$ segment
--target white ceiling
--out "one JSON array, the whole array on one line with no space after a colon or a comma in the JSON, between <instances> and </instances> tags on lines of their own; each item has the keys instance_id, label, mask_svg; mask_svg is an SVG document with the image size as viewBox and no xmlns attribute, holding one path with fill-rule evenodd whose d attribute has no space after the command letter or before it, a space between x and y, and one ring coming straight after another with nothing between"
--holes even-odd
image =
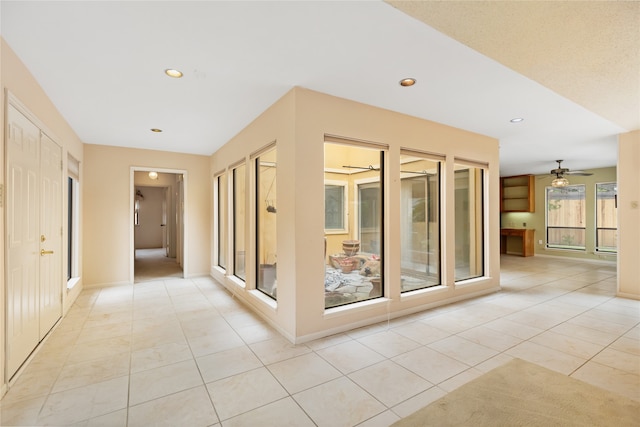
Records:
<instances>
[{"instance_id":1,"label":"white ceiling","mask_svg":"<svg viewBox=\"0 0 640 427\"><path fill-rule=\"evenodd\" d=\"M218 2L151 1L141 2L40 2L3 0L0 4L2 36L22 60L84 143L133 147L210 155L295 85L453 126L500 139L501 174L545 173L556 166L555 159L565 159L563 166L573 169L589 169L616 165L616 134L640 128L640 118L634 123L591 111L581 105L516 72L440 32L382 1ZM175 67L186 73L182 79L167 78L162 70ZM419 82L412 88L399 87L398 80L413 76ZM526 121L515 125L508 120L522 116ZM162 128L164 133L151 133L149 128Z\"/></svg>"}]
</instances>

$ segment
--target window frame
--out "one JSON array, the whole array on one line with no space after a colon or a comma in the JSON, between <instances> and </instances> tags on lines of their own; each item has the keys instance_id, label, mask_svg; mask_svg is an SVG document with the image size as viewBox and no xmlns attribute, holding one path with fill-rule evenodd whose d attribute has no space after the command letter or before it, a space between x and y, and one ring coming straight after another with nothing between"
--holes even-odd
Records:
<instances>
[{"instance_id":1,"label":"window frame","mask_svg":"<svg viewBox=\"0 0 640 427\"><path fill-rule=\"evenodd\" d=\"M325 217L324 234L348 234L349 230L349 223L348 219L349 215L349 194L348 183L347 181L333 180L324 180L325 198ZM342 228L327 228L326 220L327 214L326 191L328 186L333 186L342 188L342 204L341 208L342 212Z\"/></svg>"},{"instance_id":2,"label":"window frame","mask_svg":"<svg viewBox=\"0 0 640 427\"><path fill-rule=\"evenodd\" d=\"M400 166L401 168L400 178L401 186L403 181L423 176L425 179L425 204L424 211L427 236L427 242L429 239L429 219L434 216L437 218L434 231L436 235L437 248L436 261L432 263L428 261L426 267L428 275L430 273L429 269L432 264L437 265L437 283L430 284L426 280L424 286L414 287L405 290L401 284L400 292L403 294L442 285L442 194L442 176L444 161L442 157L420 153L409 150L402 150ZM425 173L419 175L414 172L403 172L402 169L407 167L405 165L412 163L409 161L427 161L435 163L435 172L421 171ZM429 198L431 184L430 177L436 177L435 184L436 196L434 200ZM400 245L400 256L402 265L404 243L403 238L405 234L402 228L402 222L401 222ZM401 193L401 217L403 217L402 211L404 204L402 201L402 190ZM430 202L436 203L433 207ZM401 161L404 156L406 161ZM401 275L403 268L401 264Z\"/></svg>"},{"instance_id":3,"label":"window frame","mask_svg":"<svg viewBox=\"0 0 640 427\"><path fill-rule=\"evenodd\" d=\"M489 179L488 174L488 165L454 158L454 189L453 187L454 194L453 206L455 212L464 212L456 207L456 181L455 174L461 171L476 169L480 171L479 182L479 187L473 189L480 197L480 206L474 205L474 210L480 213L480 218L474 222L480 225L479 232L480 243L473 242L475 247L482 251L479 262L475 262L481 269L478 274L471 274L471 260L469 260L469 276L457 278L458 273L457 242L458 237L455 237L454 244L454 255L453 265L454 269L453 274L454 283L457 285L470 281L482 278L487 276L488 262L489 253L488 250L488 214L487 210L488 204L488 193L487 188ZM457 226L457 222L454 218L454 235L458 233ZM458 169L459 165L463 167ZM469 181L471 176L469 172ZM470 192L470 188L466 189Z\"/></svg>"},{"instance_id":4,"label":"window frame","mask_svg":"<svg viewBox=\"0 0 640 427\"><path fill-rule=\"evenodd\" d=\"M226 228L228 224L227 215L225 211L227 208L227 195L229 189L225 188L227 184L227 179L226 171L217 174L214 178L215 184L215 216L216 220L215 224L216 246L216 266L221 269L227 271L227 255L228 241Z\"/></svg>"},{"instance_id":5,"label":"window frame","mask_svg":"<svg viewBox=\"0 0 640 427\"><path fill-rule=\"evenodd\" d=\"M608 181L608 182L595 183L595 251L599 253L608 254L617 254L617 240L618 238L617 234L618 230L617 218L617 208L618 204L617 193L617 181ZM616 216L616 228L604 227L598 227L598 199L599 201L598 192L598 187L602 185L614 185L614 208L616 212L615 218ZM599 247L599 229L611 230L615 230L616 234L616 248L606 247Z\"/></svg>"},{"instance_id":6,"label":"window frame","mask_svg":"<svg viewBox=\"0 0 640 427\"><path fill-rule=\"evenodd\" d=\"M329 260L325 259L325 279L324 306L325 312L386 297L385 283L386 279L385 252L387 226L386 222L386 159L388 155L388 147L377 144L371 144L348 140L334 140L325 136L325 158L324 173L336 173L331 167L327 165L327 146L332 145L360 149L371 150L373 153L363 165L356 164L350 164L346 158L336 164L342 164L343 171L348 171L350 177L347 185L352 186L352 195L349 201L349 234L352 237L345 240L357 240L359 244L355 254L348 254L344 248L345 241L343 241L343 251L336 258L329 254ZM362 186L376 185L378 193L380 206L376 206L376 212L372 219L378 223L374 232L378 235L376 243L378 247L374 252L369 252L362 236L360 188ZM365 282L370 282L371 288L367 296L358 296L354 299L341 301L332 301L334 289L327 290L327 280L335 284L336 275L341 280L355 271L356 275L365 277ZM356 179L357 174L375 171L377 176L366 176ZM340 264L342 258L348 263L344 266ZM348 262L353 259L355 263Z\"/></svg>"},{"instance_id":7,"label":"window frame","mask_svg":"<svg viewBox=\"0 0 640 427\"><path fill-rule=\"evenodd\" d=\"M232 231L233 237L230 241L233 248L232 254L233 262L233 273L236 278L246 283L247 263L246 251L247 249L247 235L246 231L247 219L246 203L247 191L247 174L246 176L247 167L245 163L234 166L231 172L232 182L232 195L231 193L233 216L232 214L233 227ZM238 260L238 249L237 251L238 236L237 238L239 228L244 229L244 255L245 253L242 275L239 275ZM238 170L242 168L245 199L238 200L237 193L237 181ZM237 208L239 204L244 205L244 214L242 224L238 219Z\"/></svg>"},{"instance_id":8,"label":"window frame","mask_svg":"<svg viewBox=\"0 0 640 427\"><path fill-rule=\"evenodd\" d=\"M264 236L262 232L260 212L264 209L269 213L277 214L276 202L270 206L269 201L277 201L277 179L278 173L277 162L278 148L275 143L263 150L253 158L254 178L253 184L255 198L253 208L255 223L255 289L271 299L277 302L277 220L275 221L274 230L274 243L276 252L274 256L273 264L267 264L268 259L263 259L261 253L264 249ZM259 168L271 164L274 170L274 175L269 186L264 195L260 191L262 174ZM262 158L272 153L273 153L276 161L266 160ZM274 190L276 195L275 199L267 199ZM272 278L274 283L269 283ZM270 285L268 290L266 285Z\"/></svg>"},{"instance_id":9,"label":"window frame","mask_svg":"<svg viewBox=\"0 0 640 427\"><path fill-rule=\"evenodd\" d=\"M587 188L586 184L573 184L563 187L555 187L549 186L545 187L545 245L546 249L586 252L586 248L587 244L586 240L587 224L586 216ZM556 190L564 190L574 187L582 187L583 189L582 193L583 197L583 211L582 213L584 225L583 227L555 226L549 226L549 192ZM550 244L550 240L549 236L550 228L559 229L566 229L583 230L585 238L584 245L580 246L576 245L572 245Z\"/></svg>"}]
</instances>

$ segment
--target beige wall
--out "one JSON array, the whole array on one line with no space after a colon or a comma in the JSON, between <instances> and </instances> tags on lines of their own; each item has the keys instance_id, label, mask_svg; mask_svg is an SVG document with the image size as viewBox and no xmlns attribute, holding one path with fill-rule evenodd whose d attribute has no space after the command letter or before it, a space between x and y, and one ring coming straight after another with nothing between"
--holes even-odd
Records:
<instances>
[{"instance_id":1,"label":"beige wall","mask_svg":"<svg viewBox=\"0 0 640 427\"><path fill-rule=\"evenodd\" d=\"M96 145L85 145L85 169L83 185L84 236L85 242L84 258L85 284L90 285L130 283L132 230L133 190L131 167L162 169L185 170L186 195L185 212L186 220L185 229L186 241L184 271L190 277L208 274L210 255L210 222L211 180L209 170L209 158L204 156Z\"/></svg>"},{"instance_id":2,"label":"beige wall","mask_svg":"<svg viewBox=\"0 0 640 427\"><path fill-rule=\"evenodd\" d=\"M213 171L219 171L247 157L252 152L272 141L278 141L278 198L277 202L278 260L278 300L276 308L254 290L253 272L248 277L246 289L217 269L212 269L212 274L259 311L292 340L303 341L396 316L475 294L497 289L499 281L499 262L498 143L495 139L300 88L295 88L213 155L211 161ZM401 296L399 290L400 260L392 255L400 252L399 229L400 203L400 148L414 149L440 154L446 158L443 174L444 183L453 182L454 157L488 163L488 199L486 221L488 225L488 235L497 237L488 240L486 253L487 277L465 285L454 285L454 237L453 185L445 185L446 193L442 195L445 214L442 219L444 264L443 279L445 286ZM324 151L325 134L388 145L385 218L389 219L385 225L386 245L384 254L387 264L386 276L388 280L385 298L324 311ZM253 242L249 241L247 253L251 255ZM246 262L250 273L253 260Z\"/></svg>"},{"instance_id":3,"label":"beige wall","mask_svg":"<svg viewBox=\"0 0 640 427\"><path fill-rule=\"evenodd\" d=\"M135 249L163 248L163 229L161 224L163 223L162 212L165 195L165 190L160 187L145 187L136 185L135 189L143 194L144 198L139 201L139 223L135 225L134 242Z\"/></svg>"},{"instance_id":4,"label":"beige wall","mask_svg":"<svg viewBox=\"0 0 640 427\"><path fill-rule=\"evenodd\" d=\"M285 283L295 283L295 249L292 228L294 221L294 204L292 198L284 198L281 194L292 194L294 182L294 155L296 148L294 142L294 131L295 97L293 92L289 92L214 154L211 158L211 170L216 175L229 169L240 162L247 162L247 188L249 192L245 206L248 242L246 248L247 283L255 284L255 270L249 266L255 266L256 260L255 240L248 236L255 236L255 211L249 208L250 202L255 196L255 191L250 183L255 182L255 170L250 166L249 159L277 140L277 217L278 273L278 297L281 304L277 308L270 304L267 297L256 291L252 292L238 285L238 281L226 276L224 271L216 267L211 267L211 275L237 294L241 295L245 301L281 331L287 337L295 337L295 287L281 285ZM211 266L217 265L217 234L212 231L211 237L212 245ZM232 256L230 252L226 258L231 265ZM227 245L229 252L232 245ZM227 236L234 235L228 231ZM232 184L229 178L226 183Z\"/></svg>"},{"instance_id":5,"label":"beige wall","mask_svg":"<svg viewBox=\"0 0 640 427\"><path fill-rule=\"evenodd\" d=\"M7 100L6 94L8 90L45 127L50 137L57 143L62 146L63 154L63 170L67 171L67 159L69 154L80 162L81 174L80 178L82 190L83 152L83 146L82 142L49 99L32 75L3 39L0 39L0 86L1 90L0 115L0 129L2 129L2 147L0 151L0 181L4 190L5 178L5 161L4 157L5 149L5 108ZM0 331L4 332L5 304L4 295L5 289L4 242L0 247L0 302ZM66 285L63 293L63 312L67 311L81 290L83 282L82 270L80 266L80 282L72 289L66 292ZM5 344L4 338L0 340L0 368L4 366ZM67 217L67 194L65 185L63 195L63 218ZM63 238L63 265L66 265L67 243ZM4 387L6 380L4 376L4 368L0 372L0 384ZM0 229L0 241L5 242L3 225ZM4 209L0 209L0 220L4 225ZM80 260L82 260L82 234L80 239ZM63 234L67 233L66 221L63 221Z\"/></svg>"},{"instance_id":6,"label":"beige wall","mask_svg":"<svg viewBox=\"0 0 640 427\"><path fill-rule=\"evenodd\" d=\"M586 250L582 251L546 248L546 188L550 186L554 176L549 174L535 176L535 213L501 213L501 227L506 228L520 228L535 229L535 251L536 255L557 256L571 258L616 262L616 254L595 253L596 238L595 231L596 218L595 187L597 183L617 182L616 167L587 170L594 175L588 176L567 175L570 184L584 184L586 189L585 225L586 229ZM521 246L517 238L508 242L508 253L521 252Z\"/></svg>"},{"instance_id":7,"label":"beige wall","mask_svg":"<svg viewBox=\"0 0 640 427\"><path fill-rule=\"evenodd\" d=\"M640 131L636 131L620 135L618 145L618 171L617 175L618 187L619 254L618 259L618 295L626 297L640 299Z\"/></svg>"}]
</instances>

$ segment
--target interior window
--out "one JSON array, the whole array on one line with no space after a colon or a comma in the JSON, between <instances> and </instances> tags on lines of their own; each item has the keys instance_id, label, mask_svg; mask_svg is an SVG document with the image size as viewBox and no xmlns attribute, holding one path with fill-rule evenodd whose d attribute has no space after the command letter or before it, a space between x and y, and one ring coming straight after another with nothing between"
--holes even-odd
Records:
<instances>
[{"instance_id":1,"label":"interior window","mask_svg":"<svg viewBox=\"0 0 640 427\"><path fill-rule=\"evenodd\" d=\"M325 309L383 296L384 271L383 262L384 235L382 231L383 219L383 201L384 153L381 149L325 142L325 183L343 183L335 186L346 189L350 187L353 191L346 191L333 188L325 192ZM340 230L337 226L341 217L344 224ZM328 228L333 223L336 228ZM344 202L340 203L340 197Z\"/></svg>"},{"instance_id":2,"label":"interior window","mask_svg":"<svg viewBox=\"0 0 640 427\"><path fill-rule=\"evenodd\" d=\"M245 253L245 237L246 215L245 209L246 193L246 175L245 177L246 168L244 164L233 169L233 229L234 235L233 242L234 248L233 252L234 260L234 275L242 280L246 281Z\"/></svg>"},{"instance_id":3,"label":"interior window","mask_svg":"<svg viewBox=\"0 0 640 427\"><path fill-rule=\"evenodd\" d=\"M226 269L227 236L226 228L227 226L227 200L226 175L222 174L216 178L217 198L217 230L218 238L217 242L218 256L218 266L224 269Z\"/></svg>"},{"instance_id":4,"label":"interior window","mask_svg":"<svg viewBox=\"0 0 640 427\"><path fill-rule=\"evenodd\" d=\"M276 223L277 207L276 203L277 197L277 178L276 147L262 154L256 159L256 205L257 234L256 257L258 265L257 289L277 300L277 255L276 251L277 245Z\"/></svg>"},{"instance_id":5,"label":"interior window","mask_svg":"<svg viewBox=\"0 0 640 427\"><path fill-rule=\"evenodd\" d=\"M440 194L439 190L440 182L440 162L424 158L412 153L406 153L401 156L401 207L400 211L401 247L401 292L407 292L440 284Z\"/></svg>"},{"instance_id":6,"label":"interior window","mask_svg":"<svg viewBox=\"0 0 640 427\"><path fill-rule=\"evenodd\" d=\"M484 169L456 164L454 173L455 181L455 195L454 199L455 221L455 282L483 276L484 272L484 222L483 207Z\"/></svg>"}]
</instances>

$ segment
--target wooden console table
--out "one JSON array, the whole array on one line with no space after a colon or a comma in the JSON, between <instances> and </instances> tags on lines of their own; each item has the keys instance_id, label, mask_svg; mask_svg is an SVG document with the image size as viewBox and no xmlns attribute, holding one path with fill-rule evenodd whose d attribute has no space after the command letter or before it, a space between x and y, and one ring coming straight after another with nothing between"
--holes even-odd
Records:
<instances>
[{"instance_id":1,"label":"wooden console table","mask_svg":"<svg viewBox=\"0 0 640 427\"><path fill-rule=\"evenodd\" d=\"M500 253L507 253L507 239L512 236L521 238L522 242L522 253L521 255L525 257L534 255L534 229L524 229L502 228L500 231Z\"/></svg>"}]
</instances>

